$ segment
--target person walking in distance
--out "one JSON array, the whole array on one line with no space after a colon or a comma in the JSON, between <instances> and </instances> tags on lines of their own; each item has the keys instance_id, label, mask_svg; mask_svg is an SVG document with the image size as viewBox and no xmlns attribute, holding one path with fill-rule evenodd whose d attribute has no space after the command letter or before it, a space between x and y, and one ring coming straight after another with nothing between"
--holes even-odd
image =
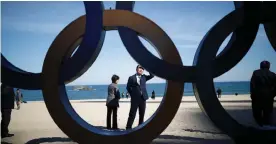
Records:
<instances>
[{"instance_id":1,"label":"person walking in distance","mask_svg":"<svg viewBox=\"0 0 276 144\"><path fill-rule=\"evenodd\" d=\"M28 102L24 101L23 94L21 91L21 103L26 103Z\"/></svg>"},{"instance_id":2,"label":"person walking in distance","mask_svg":"<svg viewBox=\"0 0 276 144\"><path fill-rule=\"evenodd\" d=\"M153 89L151 98L154 99L155 99L155 91Z\"/></svg>"},{"instance_id":3,"label":"person walking in distance","mask_svg":"<svg viewBox=\"0 0 276 144\"><path fill-rule=\"evenodd\" d=\"M19 89L17 89L16 91L15 100L16 98L17 110L21 109L20 108L21 100L21 93Z\"/></svg>"},{"instance_id":4,"label":"person walking in distance","mask_svg":"<svg viewBox=\"0 0 276 144\"><path fill-rule=\"evenodd\" d=\"M218 99L219 98L221 98L221 95L222 91L219 87L217 90Z\"/></svg>"},{"instance_id":5,"label":"person walking in distance","mask_svg":"<svg viewBox=\"0 0 276 144\"><path fill-rule=\"evenodd\" d=\"M131 106L127 123L126 129L131 129L136 115L137 110L139 107L139 125L143 123L144 121L144 117L146 106L146 101L148 98L148 96L146 88L146 82L154 77L150 72L150 75L143 75L144 69L141 65L138 65L136 68L136 74L133 75L129 77L127 85L127 88L126 88L131 98Z\"/></svg>"},{"instance_id":6,"label":"person walking in distance","mask_svg":"<svg viewBox=\"0 0 276 144\"><path fill-rule=\"evenodd\" d=\"M254 71L251 78L250 84L250 88L252 103L252 109L254 118L258 125L262 127L263 126L269 126L271 123L271 118L273 111L273 103L275 95L276 83L276 74L270 71L270 63L267 61L262 61L260 64L260 69Z\"/></svg>"},{"instance_id":7,"label":"person walking in distance","mask_svg":"<svg viewBox=\"0 0 276 144\"><path fill-rule=\"evenodd\" d=\"M129 95L128 91L126 94L126 98L128 99Z\"/></svg>"},{"instance_id":8,"label":"person walking in distance","mask_svg":"<svg viewBox=\"0 0 276 144\"><path fill-rule=\"evenodd\" d=\"M14 134L10 134L9 131L8 127L10 123L11 117L11 113L13 108L14 109L15 96L13 88L8 86L4 84L1 84L1 111L2 115L1 126L1 137L3 138L7 137L11 137L15 135Z\"/></svg>"},{"instance_id":9,"label":"person walking in distance","mask_svg":"<svg viewBox=\"0 0 276 144\"><path fill-rule=\"evenodd\" d=\"M112 129L116 130L117 128L118 130L117 117L117 110L119 106L120 93L117 85L119 81L119 76L115 75L113 75L111 79L112 81L112 82L108 87L108 96L106 101L107 111L107 129L111 129L111 116L113 112L113 116Z\"/></svg>"},{"instance_id":10,"label":"person walking in distance","mask_svg":"<svg viewBox=\"0 0 276 144\"><path fill-rule=\"evenodd\" d=\"M123 91L122 93L122 98L124 98L124 94L125 95Z\"/></svg>"}]
</instances>

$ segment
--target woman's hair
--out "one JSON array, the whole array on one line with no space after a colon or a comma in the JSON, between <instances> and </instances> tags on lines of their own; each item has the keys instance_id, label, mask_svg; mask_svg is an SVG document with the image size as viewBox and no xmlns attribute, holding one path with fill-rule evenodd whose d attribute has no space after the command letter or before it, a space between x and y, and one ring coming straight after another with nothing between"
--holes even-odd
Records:
<instances>
[{"instance_id":1,"label":"woman's hair","mask_svg":"<svg viewBox=\"0 0 276 144\"><path fill-rule=\"evenodd\" d=\"M113 75L111 79L112 81L112 83L115 83L118 79L119 81L119 76L115 75Z\"/></svg>"}]
</instances>

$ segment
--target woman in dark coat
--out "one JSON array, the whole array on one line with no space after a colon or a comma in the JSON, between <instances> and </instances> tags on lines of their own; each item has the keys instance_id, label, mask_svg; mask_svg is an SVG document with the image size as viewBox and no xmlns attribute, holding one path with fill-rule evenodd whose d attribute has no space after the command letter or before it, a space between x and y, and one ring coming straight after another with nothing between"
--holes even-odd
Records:
<instances>
[{"instance_id":1,"label":"woman in dark coat","mask_svg":"<svg viewBox=\"0 0 276 144\"><path fill-rule=\"evenodd\" d=\"M111 116L113 112L113 122L112 129L118 129L117 120L117 110L119 106L120 93L117 85L119 81L119 76L115 75L113 75L111 79L112 81L112 82L108 87L108 94L106 102L107 110L107 129L111 129Z\"/></svg>"}]
</instances>

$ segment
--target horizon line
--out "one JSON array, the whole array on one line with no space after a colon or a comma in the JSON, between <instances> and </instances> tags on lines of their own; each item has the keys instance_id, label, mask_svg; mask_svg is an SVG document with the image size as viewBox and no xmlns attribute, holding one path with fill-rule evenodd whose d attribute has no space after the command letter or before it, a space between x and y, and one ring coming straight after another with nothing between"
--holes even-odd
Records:
<instances>
[{"instance_id":1,"label":"horizon line","mask_svg":"<svg viewBox=\"0 0 276 144\"><path fill-rule=\"evenodd\" d=\"M77 86L88 85L109 85L110 83L106 84L69 84L66 86L74 86L79 85ZM244 80L242 81L214 81L215 83L218 82L251 82L248 80L249 81ZM154 83L146 83L149 84L164 84L167 82L162 83L158 83L152 82ZM120 85L124 85L128 83L119 83L121 84L117 84ZM186 83L190 83L192 82L188 82Z\"/></svg>"}]
</instances>

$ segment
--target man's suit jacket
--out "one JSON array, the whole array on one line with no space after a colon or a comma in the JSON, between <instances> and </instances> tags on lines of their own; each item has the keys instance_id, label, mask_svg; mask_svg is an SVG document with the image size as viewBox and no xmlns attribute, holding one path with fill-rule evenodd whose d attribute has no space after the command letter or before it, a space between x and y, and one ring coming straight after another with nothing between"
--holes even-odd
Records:
<instances>
[{"instance_id":1,"label":"man's suit jacket","mask_svg":"<svg viewBox=\"0 0 276 144\"><path fill-rule=\"evenodd\" d=\"M276 93L275 94L276 84L276 74L272 72L267 69L260 69L254 71L251 79L250 86L251 98L254 99L260 100L261 99L266 99L266 98L270 99L274 97Z\"/></svg>"},{"instance_id":2,"label":"man's suit jacket","mask_svg":"<svg viewBox=\"0 0 276 144\"><path fill-rule=\"evenodd\" d=\"M142 100L147 100L148 98L148 96L146 88L146 81L147 81L153 78L154 76L152 74L148 75L141 75L140 82L140 86L137 82L137 78L135 73L134 75L130 76L128 80L127 86L126 90L127 88L128 93L129 93L131 98L131 102L139 102L139 99L140 101L142 97ZM142 91L142 96L141 94Z\"/></svg>"}]
</instances>

